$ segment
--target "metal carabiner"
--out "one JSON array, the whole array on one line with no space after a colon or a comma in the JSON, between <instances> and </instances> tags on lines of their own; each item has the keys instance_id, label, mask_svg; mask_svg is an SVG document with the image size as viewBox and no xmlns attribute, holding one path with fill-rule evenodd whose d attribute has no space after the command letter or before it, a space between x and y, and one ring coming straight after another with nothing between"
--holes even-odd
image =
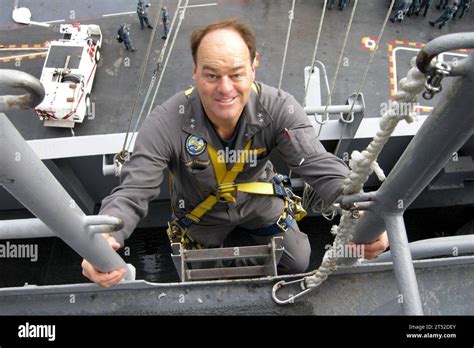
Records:
<instances>
[{"instance_id":1,"label":"metal carabiner","mask_svg":"<svg viewBox=\"0 0 474 348\"><path fill-rule=\"evenodd\" d=\"M312 288L306 288L305 283L305 281L306 277L304 278L293 281L287 282L283 280L275 284L272 289L272 298L277 304L281 305L285 305L290 303L294 303L294 300L304 295L314 289ZM281 300L277 297L276 292L283 287L292 284L297 283L300 282L301 284L302 291L295 295L290 294L289 298L285 300Z\"/></svg>"},{"instance_id":2,"label":"metal carabiner","mask_svg":"<svg viewBox=\"0 0 474 348\"><path fill-rule=\"evenodd\" d=\"M427 100L431 100L435 94L442 92L442 87L441 82L445 76L449 76L451 69L450 65L443 63L439 62L435 64L435 73L429 76L425 83L425 87L426 91L422 94L423 98Z\"/></svg>"}]
</instances>

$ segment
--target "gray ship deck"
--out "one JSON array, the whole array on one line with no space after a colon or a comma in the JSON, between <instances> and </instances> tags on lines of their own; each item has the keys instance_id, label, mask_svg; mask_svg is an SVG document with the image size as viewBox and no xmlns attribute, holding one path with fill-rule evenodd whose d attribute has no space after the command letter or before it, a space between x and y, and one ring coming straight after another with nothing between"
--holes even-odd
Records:
<instances>
[{"instance_id":1,"label":"gray ship deck","mask_svg":"<svg viewBox=\"0 0 474 348\"><path fill-rule=\"evenodd\" d=\"M96 117L75 126L75 136L122 133L127 130L151 31L148 29L141 31L135 11L135 4L124 0L95 2L91 1L51 1L40 3L33 1L22 1L21 6L30 7L35 21L44 22L53 22L51 28L27 27L16 24L10 18L13 5L10 1L1 0L1 9L7 9L0 14L0 45L32 45L59 38L58 28L61 23L77 22L100 25L104 36L101 60L98 67L92 97L95 107ZM192 64L189 46L189 35L194 28L219 19L233 16L243 18L254 27L257 35L257 50L260 56L256 79L271 85L278 85L288 23L288 12L291 8L291 1L283 0L251 1L221 0L217 2L191 0L171 54L155 104L160 103L175 93L192 84L191 74ZM364 117L379 117L382 102L386 104L391 94L389 55L391 49L396 48L395 73L398 79L405 74L409 67L409 58L415 54L409 43L424 43L442 34L473 30L473 10L460 20L450 23L442 30L428 26L428 20L438 16L440 12L433 8L429 12L427 17L406 18L402 24L388 23L379 51L372 64L368 78L363 91L367 107ZM333 95L333 104L344 104L348 96L357 91L370 52L363 48L362 39L366 37L377 37L387 9L384 1L359 1L340 72ZM291 93L300 101L304 99L303 67L310 64L322 9L321 3L307 0L296 4L282 88ZM326 65L330 84L333 79L338 58L351 10L350 6L343 12L336 9L326 12L317 58ZM10 119L27 140L72 136L70 129L45 128L32 111L9 112ZM160 39L162 27L160 21L156 34L134 118L138 113L164 41ZM19 64L12 60L8 62L0 60L0 68L20 69L39 78L44 58L22 59ZM132 54L114 39L121 22L131 23L131 38L138 50ZM152 0L149 15L151 22L155 21L161 2L157 0ZM177 1L164 1L170 12L170 21L176 9ZM433 102L420 101L423 106L432 106ZM322 88L322 101L326 100L325 89ZM127 58L131 60L128 68L124 63ZM0 49L1 56L11 55Z\"/></svg>"}]
</instances>

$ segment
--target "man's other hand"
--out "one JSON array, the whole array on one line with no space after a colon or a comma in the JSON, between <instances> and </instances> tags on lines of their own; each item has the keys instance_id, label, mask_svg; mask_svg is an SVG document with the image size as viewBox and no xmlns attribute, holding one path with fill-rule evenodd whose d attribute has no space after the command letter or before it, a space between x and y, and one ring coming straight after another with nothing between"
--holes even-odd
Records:
<instances>
[{"instance_id":1,"label":"man's other hand","mask_svg":"<svg viewBox=\"0 0 474 348\"><path fill-rule=\"evenodd\" d=\"M87 278L92 281L105 288L108 288L115 285L121 281L126 273L126 269L122 268L109 272L101 272L94 268L88 261L84 259L81 265L83 270L82 274ZM120 245L114 238L107 234L103 234L104 238L107 240L114 250L120 249Z\"/></svg>"},{"instance_id":2,"label":"man's other hand","mask_svg":"<svg viewBox=\"0 0 474 348\"><path fill-rule=\"evenodd\" d=\"M364 256L365 259L371 260L376 258L388 248L389 244L387 233L388 232L384 232L374 241L370 243L366 243L358 244L357 245L362 245L363 246ZM350 242L350 244L356 246L356 243Z\"/></svg>"}]
</instances>

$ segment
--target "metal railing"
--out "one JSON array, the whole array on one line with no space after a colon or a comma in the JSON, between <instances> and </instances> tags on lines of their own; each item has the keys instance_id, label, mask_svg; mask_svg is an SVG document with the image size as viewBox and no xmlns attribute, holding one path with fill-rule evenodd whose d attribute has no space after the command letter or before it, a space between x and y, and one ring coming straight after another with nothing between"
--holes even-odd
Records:
<instances>
[{"instance_id":1,"label":"metal railing","mask_svg":"<svg viewBox=\"0 0 474 348\"><path fill-rule=\"evenodd\" d=\"M442 78L442 68L450 71L449 75L457 76L443 98L414 137L378 191L344 198L341 207L350 208L355 203L367 210L356 226L353 236L356 243L365 243L375 240L385 229L388 233L394 269L400 293L403 297L402 307L405 314L423 314L419 292L407 238L403 216L404 212L421 192L430 183L452 156L474 133L474 111L472 95L474 88L474 53L456 64L444 63L448 66L440 67L432 63L433 58L439 54L453 49L474 48L474 33L456 33L436 38L422 48L417 57L417 65L419 70L429 75L426 88L437 93L442 89L436 90ZM437 85L429 85L430 81Z\"/></svg>"},{"instance_id":2,"label":"metal railing","mask_svg":"<svg viewBox=\"0 0 474 348\"><path fill-rule=\"evenodd\" d=\"M109 272L118 268L128 269L125 279L130 280L135 279L135 271L133 265L127 265L100 234L106 232L113 232L122 228L122 221L118 218L107 216L86 216L80 208L30 147L3 112L7 111L32 108L42 101L44 97L44 90L40 82L35 78L25 73L13 70L0 70L0 85L24 89L29 93L22 95L12 95L0 97L0 147L2 151L0 158L0 184L27 209L39 219L13 220L6 220L0 221L0 239L40 237L56 235L100 271Z\"/></svg>"}]
</instances>

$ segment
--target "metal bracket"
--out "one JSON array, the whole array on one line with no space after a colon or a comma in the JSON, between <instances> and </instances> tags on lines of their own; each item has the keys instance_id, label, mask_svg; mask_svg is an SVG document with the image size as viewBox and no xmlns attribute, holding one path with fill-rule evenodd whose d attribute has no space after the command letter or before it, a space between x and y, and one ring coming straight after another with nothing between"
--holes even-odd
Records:
<instances>
[{"instance_id":1,"label":"metal bracket","mask_svg":"<svg viewBox=\"0 0 474 348\"><path fill-rule=\"evenodd\" d=\"M345 104L349 107L349 110L341 113L340 118L341 135L336 148L337 150L335 153L336 156L342 156L343 153L348 151L358 129L364 117L365 103L364 98L362 93L359 94L355 93L349 96Z\"/></svg>"}]
</instances>

